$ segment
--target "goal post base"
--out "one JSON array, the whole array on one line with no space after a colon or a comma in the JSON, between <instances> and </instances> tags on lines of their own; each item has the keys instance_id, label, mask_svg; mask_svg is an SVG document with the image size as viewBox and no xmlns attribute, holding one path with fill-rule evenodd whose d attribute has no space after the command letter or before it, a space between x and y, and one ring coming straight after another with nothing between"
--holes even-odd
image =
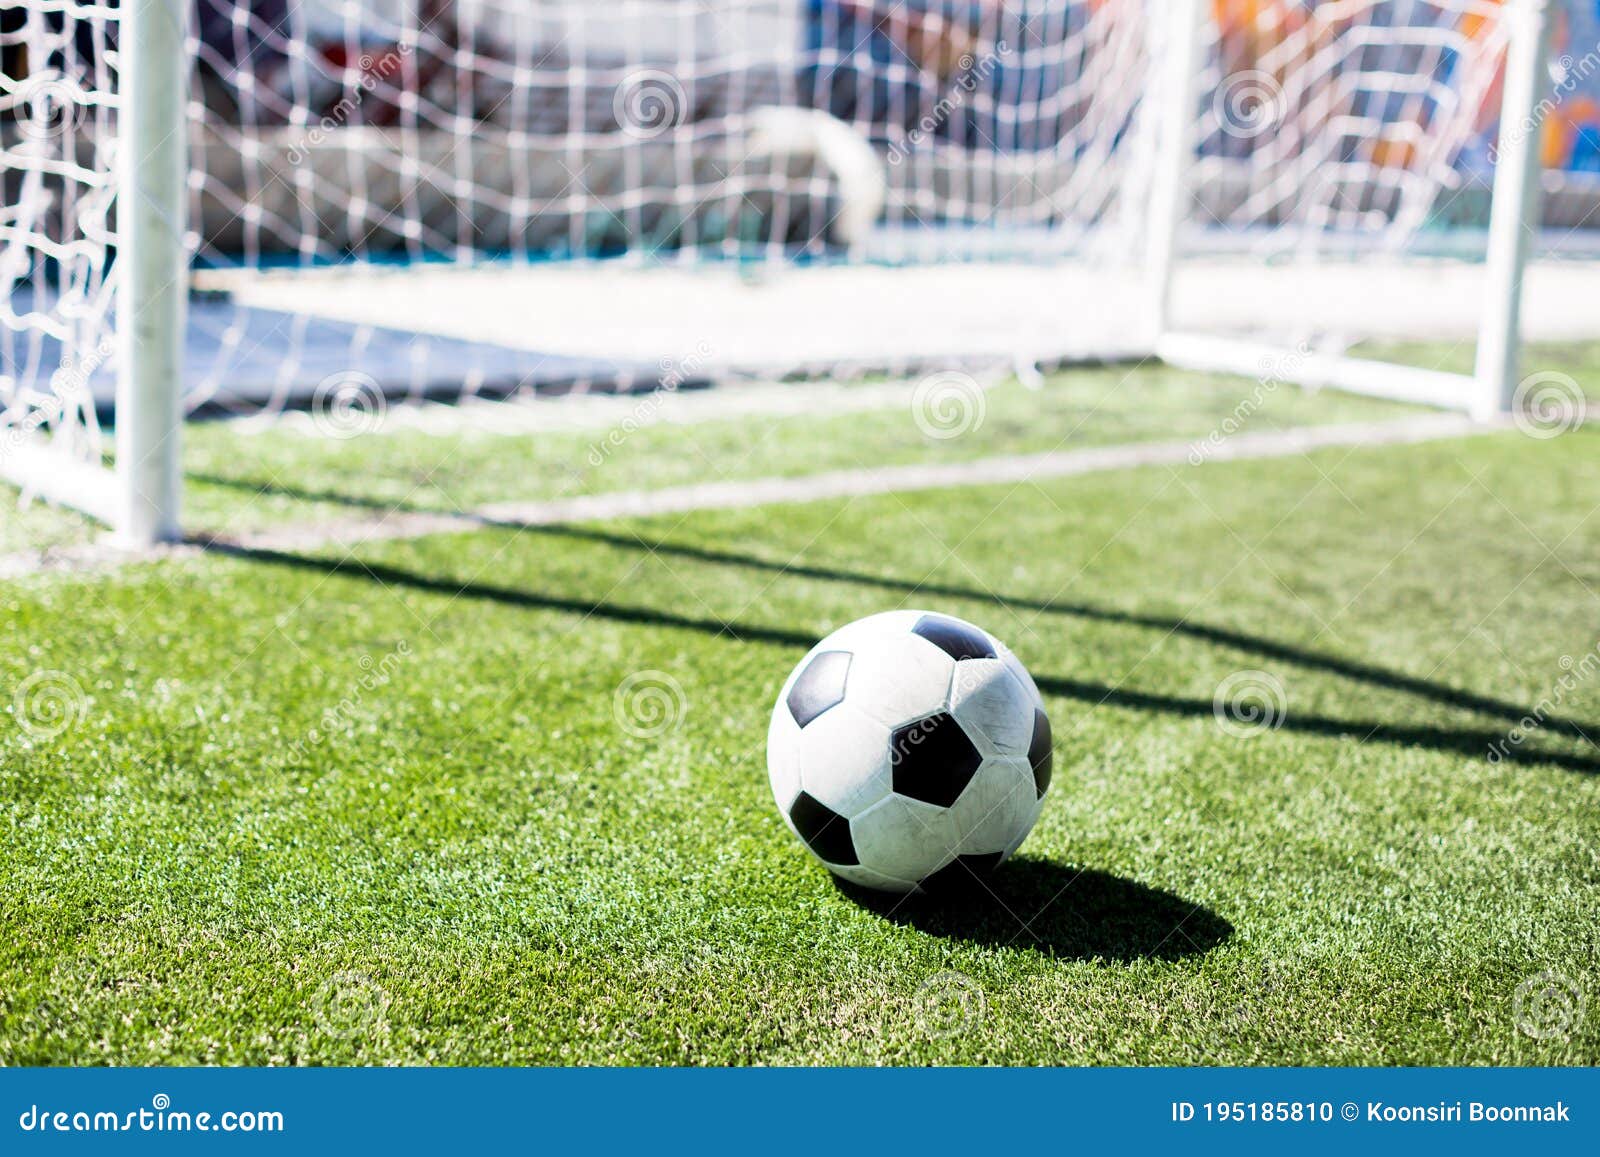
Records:
<instances>
[{"instance_id":1,"label":"goal post base","mask_svg":"<svg viewBox=\"0 0 1600 1157\"><path fill-rule=\"evenodd\" d=\"M1240 375L1257 380L1315 388L1331 388L1393 401L1458 411L1470 411L1474 408L1476 379L1471 375L1432 370L1277 345L1230 337L1178 332L1165 334L1156 342L1156 356L1164 363L1181 369Z\"/></svg>"},{"instance_id":2,"label":"goal post base","mask_svg":"<svg viewBox=\"0 0 1600 1157\"><path fill-rule=\"evenodd\" d=\"M9 448L0 457L0 480L20 488L24 501L35 498L73 509L108 526L116 526L123 487L114 470L94 462L87 462L42 443L27 441Z\"/></svg>"}]
</instances>

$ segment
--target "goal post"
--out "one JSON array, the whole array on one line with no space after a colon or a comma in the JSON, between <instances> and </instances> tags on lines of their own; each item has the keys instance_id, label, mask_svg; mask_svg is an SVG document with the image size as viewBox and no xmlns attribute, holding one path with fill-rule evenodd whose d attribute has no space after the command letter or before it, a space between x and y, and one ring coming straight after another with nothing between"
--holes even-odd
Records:
<instances>
[{"instance_id":1,"label":"goal post","mask_svg":"<svg viewBox=\"0 0 1600 1157\"><path fill-rule=\"evenodd\" d=\"M1507 52L1505 91L1496 156L1496 171L1487 260L1487 298L1478 346L1472 414L1483 421L1512 410L1520 374L1522 298L1531 241L1540 228L1541 167L1538 134L1551 35L1550 0L1515 0L1506 16L1512 27Z\"/></svg>"},{"instance_id":2,"label":"goal post","mask_svg":"<svg viewBox=\"0 0 1600 1157\"><path fill-rule=\"evenodd\" d=\"M7 165L19 173L16 215L0 222L12 235L0 273L9 295L28 279L53 300L47 312L30 296L24 312L8 307L3 314L15 331L43 317L42 330L61 349L52 368L38 345L30 352L36 384L17 382L17 357L6 358L11 391L0 391L0 478L35 497L80 511L114 529L118 544L136 550L179 539L184 312L188 283L188 250L184 236L187 190L187 0L123 0L113 26L109 11L94 25L69 6L40 5L38 18L56 17L49 34L20 43L45 58L44 80L25 80L10 92L23 127L7 150ZM92 380L106 365L114 366L114 464L104 464ZM115 112L91 125L95 134L80 140L95 107ZM31 235L17 219L40 221ZM112 53L106 27L118 29Z\"/></svg>"},{"instance_id":3,"label":"goal post","mask_svg":"<svg viewBox=\"0 0 1600 1157\"><path fill-rule=\"evenodd\" d=\"M1155 72L1158 82L1156 117L1157 159L1149 205L1150 239L1147 279L1146 329L1156 349L1170 328L1173 279L1181 230L1194 194L1189 178L1195 146L1195 101L1200 82L1206 0L1173 0L1170 18L1157 32L1161 65Z\"/></svg>"},{"instance_id":4,"label":"goal post","mask_svg":"<svg viewBox=\"0 0 1600 1157\"><path fill-rule=\"evenodd\" d=\"M188 251L184 238L187 201L186 31L188 0L124 0L121 30L121 127L117 235L120 284L117 319L116 456L117 499L112 522L121 543L133 549L180 538L182 399L185 307L188 289Z\"/></svg>"},{"instance_id":5,"label":"goal post","mask_svg":"<svg viewBox=\"0 0 1600 1157\"><path fill-rule=\"evenodd\" d=\"M1541 145L1550 115L1552 0L1035 0L1014 4L817 0L174 0L23 0L0 17L0 476L23 491L87 511L137 548L179 536L183 421L202 413L362 433L361 416L406 402L488 400L576 390L647 391L681 383L978 372L986 380L1077 360L1157 359L1184 368L1343 389L1493 418L1515 404L1525 275L1541 221ZM1474 372L1406 364L1362 343L1396 336L1383 313L1438 275L1458 289L1408 336L1476 343ZM1387 301L1368 290L1397 275Z\"/></svg>"}]
</instances>

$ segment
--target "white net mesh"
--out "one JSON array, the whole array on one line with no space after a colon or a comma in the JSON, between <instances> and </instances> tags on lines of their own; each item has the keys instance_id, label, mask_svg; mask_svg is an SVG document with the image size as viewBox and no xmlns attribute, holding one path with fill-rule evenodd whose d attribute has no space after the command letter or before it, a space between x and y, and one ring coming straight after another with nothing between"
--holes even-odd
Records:
<instances>
[{"instance_id":1,"label":"white net mesh","mask_svg":"<svg viewBox=\"0 0 1600 1157\"><path fill-rule=\"evenodd\" d=\"M779 107L825 110L879 147L886 159L888 223L1092 224L1103 216L1118 186L1117 161L1144 88L1142 5L1063 0L1011 7L975 5L962 22L890 3L868 16L855 5L791 0L628 0L608 6L558 0L533 6L497 0L295 4L257 0L258 16L242 24L238 0L201 0L197 92L204 95L195 210L207 259L256 265L275 256L310 263L382 257L477 259L506 252L564 257L702 247L725 255L822 250L837 230L836 178L810 158L774 155L761 128L761 110Z\"/></svg>"},{"instance_id":2,"label":"white net mesh","mask_svg":"<svg viewBox=\"0 0 1600 1157\"><path fill-rule=\"evenodd\" d=\"M277 408L353 365L391 394L650 384L660 364L710 344L706 374L903 370L932 360L1009 358L1020 324L1040 346L1053 322L1039 305L1019 316L1012 292L995 309L953 310L937 284L829 277L828 270L978 258L1034 262L1109 243L1129 187L1149 56L1143 3L1063 0L1017 6L818 3L807 0L635 0L604 6L560 0L535 6L495 2L273 6L269 0L245 23L235 0L201 0L194 221L202 284L223 289L237 308L206 313L218 339L191 395L195 405ZM808 266L761 308L731 268L782 260ZM703 302L699 314L740 321L709 334L667 303L690 296ZM419 281L416 266L435 261L472 276ZM572 266L615 256L655 277L620 277L614 265ZM388 329L426 332L439 340L398 348ZM711 271L699 280L662 274L696 263ZM378 276L398 264L414 271L404 282ZM868 313L844 309L866 295L879 303ZM965 314L941 333L934 317Z\"/></svg>"},{"instance_id":3,"label":"white net mesh","mask_svg":"<svg viewBox=\"0 0 1600 1157\"><path fill-rule=\"evenodd\" d=\"M1322 252L1408 246L1429 226L1486 226L1489 173L1474 165L1473 148L1487 146L1496 118L1508 32L1501 0L1333 0L1313 5L1286 3L1221 3L1217 7L1235 18L1214 23L1199 130L1199 158L1194 180L1201 203L1197 223L1217 235L1226 231L1252 233L1258 251L1296 250Z\"/></svg>"},{"instance_id":4,"label":"white net mesh","mask_svg":"<svg viewBox=\"0 0 1600 1157\"><path fill-rule=\"evenodd\" d=\"M39 443L79 458L95 458L103 450L92 385L109 382L113 350L113 289L109 259L112 243L115 78L113 53L116 7L65 0L42 0L0 13L0 283L7 293L0 301L0 467Z\"/></svg>"},{"instance_id":5,"label":"white net mesh","mask_svg":"<svg viewBox=\"0 0 1600 1157\"><path fill-rule=\"evenodd\" d=\"M1156 0L298 0L193 0L190 22L190 237L195 274L185 395L191 411L276 412L350 386L415 397L656 384L664 364L699 375L860 372L1126 349L1157 149L1153 93L1171 10ZM1492 140L1507 32L1499 0L1210 0L1204 75L1195 80L1196 148L1186 246L1306 258L1478 236L1487 215L1485 142ZM0 224L0 420L10 430L69 432L77 453L99 454L94 408L111 398L111 163L115 145L115 6L28 0L0 23L6 59L0 102L6 205Z\"/></svg>"}]
</instances>

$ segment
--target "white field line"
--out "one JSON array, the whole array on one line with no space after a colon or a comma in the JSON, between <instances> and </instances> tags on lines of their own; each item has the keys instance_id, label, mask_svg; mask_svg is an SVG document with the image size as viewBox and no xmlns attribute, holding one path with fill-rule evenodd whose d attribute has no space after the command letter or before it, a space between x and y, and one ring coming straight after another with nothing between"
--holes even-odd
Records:
<instances>
[{"instance_id":1,"label":"white field line","mask_svg":"<svg viewBox=\"0 0 1600 1157\"><path fill-rule=\"evenodd\" d=\"M1161 441L981 459L963 463L842 470L800 477L758 479L520 503L494 504L464 513L396 513L311 526L281 528L235 536L197 536L192 542L134 555L103 544L0 556L0 581L45 573L107 570L132 562L196 557L206 548L292 552L476 531L494 527L512 528L799 503L972 486L1014 484L1152 466L1195 468L1221 462L1292 457L1326 448L1404 445L1490 433L1511 423L1484 424L1456 414L1430 414L1397 421L1343 424L1234 435L1219 442ZM1202 463L1191 461L1203 451Z\"/></svg>"},{"instance_id":2,"label":"white field line","mask_svg":"<svg viewBox=\"0 0 1600 1157\"><path fill-rule=\"evenodd\" d=\"M278 529L213 540L216 545L245 550L299 551L482 530L486 527L525 527L798 503L972 486L1014 484L1149 466L1190 466L1197 442L1163 441L980 459L963 463L842 470L807 476L745 480L531 502L494 504L464 513L398 513L313 527ZM1374 447L1425 442L1488 432L1496 428L1454 414L1432 414L1398 421L1345 424L1238 435L1204 446L1204 463L1290 457L1331 447Z\"/></svg>"}]
</instances>

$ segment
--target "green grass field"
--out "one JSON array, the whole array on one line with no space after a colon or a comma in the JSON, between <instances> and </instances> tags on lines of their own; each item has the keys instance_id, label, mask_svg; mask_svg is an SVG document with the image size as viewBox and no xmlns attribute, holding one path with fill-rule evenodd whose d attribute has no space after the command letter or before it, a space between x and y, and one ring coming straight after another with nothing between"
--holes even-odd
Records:
<instances>
[{"instance_id":1,"label":"green grass field","mask_svg":"<svg viewBox=\"0 0 1600 1157\"><path fill-rule=\"evenodd\" d=\"M1600 525L1600 439L1592 426L1546 441L1510 432L1418 445L612 523L470 533L289 553L203 554L85 574L39 574L0 586L7 647L0 651L0 1063L1592 1064L1600 1061L1600 749ZM840 890L787 832L771 801L762 750L776 690L812 641L851 618L905 605L977 620L1008 641L1038 678L1056 726L1056 780L1039 826L988 898L896 905ZM393 434L341 445L197 428L188 453L197 523L218 528L264 526L392 506L446 510L501 499L1080 445L1203 435L1232 411L1249 384L1155 370L1068 375L1039 395L1003 386L984 431L944 444L921 438L904 413L642 430L595 478L567 468L592 436L483 440ZM1212 711L1217 686L1240 672L1266 675L1284 689L1279 725L1235 735ZM617 688L640 671L666 674L683 692L672 726L643 737L618 724ZM1281 389L1251 428L1404 415L1396 407ZM37 511L7 529L12 549L79 534L67 516Z\"/></svg>"}]
</instances>

